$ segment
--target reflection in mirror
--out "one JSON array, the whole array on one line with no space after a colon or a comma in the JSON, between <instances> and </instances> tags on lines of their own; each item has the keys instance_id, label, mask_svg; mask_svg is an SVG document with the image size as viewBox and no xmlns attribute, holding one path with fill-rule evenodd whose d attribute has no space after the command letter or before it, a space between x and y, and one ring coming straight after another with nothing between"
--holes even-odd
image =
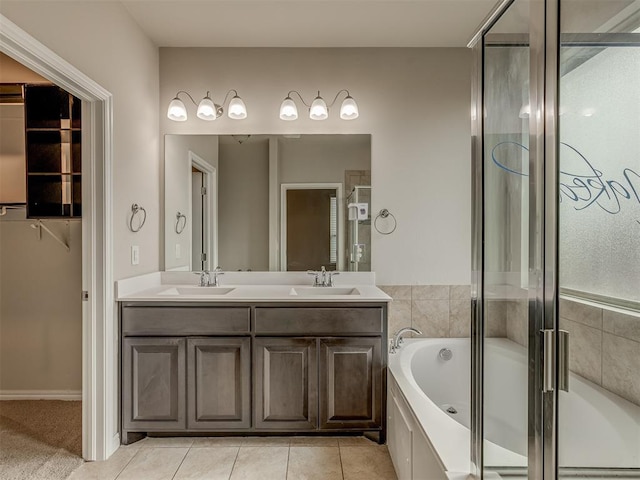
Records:
<instances>
[{"instance_id":1,"label":"reflection in mirror","mask_svg":"<svg viewBox=\"0 0 640 480\"><path fill-rule=\"evenodd\" d=\"M324 268L357 271L369 271L371 254L370 210L371 190L371 135L165 135L165 169L164 262L165 270L210 270L218 266L227 271L303 270Z\"/></svg>"}]
</instances>

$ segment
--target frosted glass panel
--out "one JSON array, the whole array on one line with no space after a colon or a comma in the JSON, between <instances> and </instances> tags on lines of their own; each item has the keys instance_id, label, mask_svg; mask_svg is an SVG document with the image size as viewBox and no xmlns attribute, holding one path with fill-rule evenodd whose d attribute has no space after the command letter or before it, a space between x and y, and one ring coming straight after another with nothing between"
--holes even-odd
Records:
<instances>
[{"instance_id":1,"label":"frosted glass panel","mask_svg":"<svg viewBox=\"0 0 640 480\"><path fill-rule=\"evenodd\" d=\"M561 287L586 293L640 302L640 46L617 46L603 49L572 47L563 49L563 57L569 58L579 48L588 59L562 77L560 84L560 279Z\"/></svg>"}]
</instances>

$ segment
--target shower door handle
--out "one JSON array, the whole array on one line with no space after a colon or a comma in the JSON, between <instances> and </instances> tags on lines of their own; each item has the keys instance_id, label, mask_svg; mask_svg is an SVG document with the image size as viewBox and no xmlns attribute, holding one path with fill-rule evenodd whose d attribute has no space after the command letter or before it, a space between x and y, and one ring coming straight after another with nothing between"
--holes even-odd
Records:
<instances>
[{"instance_id":1,"label":"shower door handle","mask_svg":"<svg viewBox=\"0 0 640 480\"><path fill-rule=\"evenodd\" d=\"M556 349L556 331L553 329L546 329L541 331L543 338L542 344L543 352L543 377L542 386L543 392L552 392L557 385L557 389L568 392L569 386L569 333L564 330L557 330L557 352ZM557 383L555 377L556 373L556 364L557 366Z\"/></svg>"}]
</instances>

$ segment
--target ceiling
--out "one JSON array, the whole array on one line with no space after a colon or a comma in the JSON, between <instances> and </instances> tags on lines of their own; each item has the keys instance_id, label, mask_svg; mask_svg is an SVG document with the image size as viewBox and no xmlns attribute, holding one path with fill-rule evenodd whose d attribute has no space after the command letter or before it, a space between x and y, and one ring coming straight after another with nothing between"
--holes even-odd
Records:
<instances>
[{"instance_id":1,"label":"ceiling","mask_svg":"<svg viewBox=\"0 0 640 480\"><path fill-rule=\"evenodd\" d=\"M121 2L145 33L160 47L464 47L497 0L233 0L122 0Z\"/></svg>"}]
</instances>

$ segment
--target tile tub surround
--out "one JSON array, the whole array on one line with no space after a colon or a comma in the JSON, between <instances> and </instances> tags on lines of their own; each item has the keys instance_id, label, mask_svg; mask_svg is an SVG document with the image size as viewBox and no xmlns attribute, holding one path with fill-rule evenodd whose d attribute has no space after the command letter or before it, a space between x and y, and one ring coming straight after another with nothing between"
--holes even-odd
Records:
<instances>
[{"instance_id":1,"label":"tile tub surround","mask_svg":"<svg viewBox=\"0 0 640 480\"><path fill-rule=\"evenodd\" d=\"M389 305L388 319L390 336L401 328L411 326L423 332L423 337L469 337L471 325L471 294L469 285L379 285L379 288L394 300ZM507 337L507 304L502 301L490 301L489 308L488 335L492 337Z\"/></svg>"},{"instance_id":2,"label":"tile tub surround","mask_svg":"<svg viewBox=\"0 0 640 480\"><path fill-rule=\"evenodd\" d=\"M560 327L570 333L570 370L600 386L640 406L640 313L600 305L562 295L559 306L560 318ZM526 345L527 338L526 325L528 312L526 299L518 301L508 301L507 328L508 338L522 345Z\"/></svg>"},{"instance_id":3,"label":"tile tub surround","mask_svg":"<svg viewBox=\"0 0 640 480\"><path fill-rule=\"evenodd\" d=\"M122 447L107 461L86 463L73 473L69 480L123 480L131 478L150 480L170 479L177 480L264 480L395 480L396 476L386 446L380 446L362 437L234 437L156 438L150 437L126 447Z\"/></svg>"}]
</instances>

